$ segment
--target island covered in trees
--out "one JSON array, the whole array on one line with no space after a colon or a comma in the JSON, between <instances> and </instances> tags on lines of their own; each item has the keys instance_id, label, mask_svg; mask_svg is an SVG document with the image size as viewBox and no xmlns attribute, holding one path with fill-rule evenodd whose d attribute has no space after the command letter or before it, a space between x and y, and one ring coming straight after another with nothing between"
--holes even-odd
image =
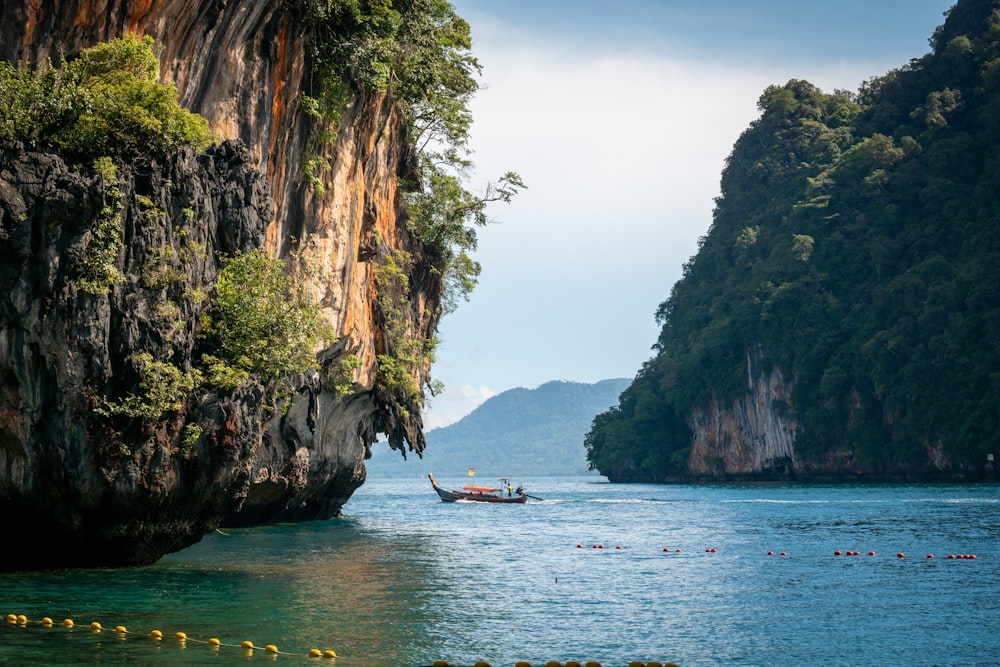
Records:
<instances>
[{"instance_id":1,"label":"island covered in trees","mask_svg":"<svg viewBox=\"0 0 1000 667\"><path fill-rule=\"evenodd\" d=\"M862 84L858 91L825 92L800 79L767 88L759 98L760 117L740 136L727 161L711 226L655 317L662 328L653 353L614 407L596 417L585 440L589 464L614 481L798 479L802 480L997 479L992 457L1000 447L1000 125L1000 3L988 0L960 0L930 39L930 53Z\"/></svg>"}]
</instances>

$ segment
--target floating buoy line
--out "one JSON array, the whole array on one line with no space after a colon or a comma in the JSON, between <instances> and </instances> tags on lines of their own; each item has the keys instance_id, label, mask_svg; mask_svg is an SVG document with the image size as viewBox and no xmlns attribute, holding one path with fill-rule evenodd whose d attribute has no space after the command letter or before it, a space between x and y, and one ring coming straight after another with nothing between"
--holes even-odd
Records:
<instances>
[{"instance_id":1,"label":"floating buoy line","mask_svg":"<svg viewBox=\"0 0 1000 667\"><path fill-rule=\"evenodd\" d=\"M219 650L225 648L240 648L249 653L259 650L271 655L279 655L334 659L338 657L335 651L331 649L322 650L314 648L305 653L298 652L282 651L274 644L259 646L248 640L237 644L225 643L214 637L203 639L188 636L184 631L176 631L171 637L179 646L185 646L189 643L202 644L213 650ZM92 633L99 634L106 631L112 632L121 639L131 636L147 638L152 641L163 641L167 638L161 630L155 629L148 632L129 631L125 625L116 625L113 629L104 627L99 621L93 621L87 626ZM44 617L38 620L29 619L26 615L10 613L5 616L8 624L23 627L33 625L49 628L58 624L50 617ZM78 627L74 619L66 618L57 625L70 629Z\"/></svg>"},{"instance_id":2,"label":"floating buoy line","mask_svg":"<svg viewBox=\"0 0 1000 667\"><path fill-rule=\"evenodd\" d=\"M949 554L946 559L953 560L977 560L976 554ZM862 552L853 550L842 550L838 549L833 552L833 556L860 556ZM788 556L789 552L784 550L780 551L770 550L766 552L766 556ZM671 548L670 546L661 548L663 553L674 553L679 554L684 552L679 548ZM589 549L598 551L606 549L603 543L590 544ZM714 554L718 553L718 549L714 547L704 548L704 553L709 554ZM906 555L902 552L898 552L895 557L900 560L906 559ZM874 550L866 552L869 557L875 557L877 554ZM574 546L578 549L585 549L584 543L578 543ZM613 550L622 550L626 548L620 545L616 545ZM928 553L925 559L935 559L934 554Z\"/></svg>"},{"instance_id":3,"label":"floating buoy line","mask_svg":"<svg viewBox=\"0 0 1000 667\"><path fill-rule=\"evenodd\" d=\"M275 644L268 644L262 647L248 640L237 644L225 643L214 637L203 639L191 637L182 631L178 631L169 636L157 628L147 632L130 631L125 625L117 625L112 628L107 628L98 621L94 621L85 626L80 626L70 617L58 623L49 617L33 620L22 614L7 613L6 620L9 626L23 627L36 626L52 628L58 625L68 629L86 627L94 635L109 632L122 639L129 636L142 637L155 642L162 642L171 639L179 646L185 647L189 644L201 644L212 650L221 650L227 648L241 648L248 656L258 650L272 656L302 657L335 663L337 659L344 660L331 649L322 650L314 648L305 653L299 652L280 651ZM562 662L555 660L533 663L519 660L513 667L603 667L601 663L596 661L581 662L573 660ZM469 665L438 660L425 667L494 667L487 661L481 660ZM678 667L675 663L655 661L633 661L626 663L628 667Z\"/></svg>"}]
</instances>

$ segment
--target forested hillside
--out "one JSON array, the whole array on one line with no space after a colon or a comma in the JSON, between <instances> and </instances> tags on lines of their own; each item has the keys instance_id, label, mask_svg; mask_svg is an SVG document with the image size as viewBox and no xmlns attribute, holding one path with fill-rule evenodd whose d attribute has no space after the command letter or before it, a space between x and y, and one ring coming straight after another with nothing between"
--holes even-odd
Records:
<instances>
[{"instance_id":1,"label":"forested hillside","mask_svg":"<svg viewBox=\"0 0 1000 667\"><path fill-rule=\"evenodd\" d=\"M667 480L699 478L993 478L989 455L998 451L1000 426L1000 1L961 0L931 38L931 53L863 84L858 91L825 93L803 80L765 89L758 102L761 114L740 137L726 163L712 225L656 316L662 328L655 350L617 406L595 418L586 442L590 464L614 480ZM786 433L794 444L777 455L740 467L731 451L751 452L775 434ZM760 415L740 407L761 382L770 389L765 429L746 425ZM726 420L727 412L750 417Z\"/></svg>"},{"instance_id":2,"label":"forested hillside","mask_svg":"<svg viewBox=\"0 0 1000 667\"><path fill-rule=\"evenodd\" d=\"M586 454L580 443L595 415L617 403L619 394L630 384L628 379L611 379L592 384L562 381L549 382L534 389L515 388L492 397L457 423L429 431L427 435L428 447L420 461L411 455L405 462L398 452L376 446L372 459L365 465L372 477L413 477L431 472L439 476L464 475L470 466L475 468L477 476L498 476L579 475L587 472Z\"/></svg>"}]
</instances>

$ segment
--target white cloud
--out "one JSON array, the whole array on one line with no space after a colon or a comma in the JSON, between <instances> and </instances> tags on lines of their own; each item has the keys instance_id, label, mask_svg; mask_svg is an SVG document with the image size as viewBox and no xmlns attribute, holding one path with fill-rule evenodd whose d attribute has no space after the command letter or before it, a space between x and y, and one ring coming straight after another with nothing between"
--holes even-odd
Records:
<instances>
[{"instance_id":1,"label":"white cloud","mask_svg":"<svg viewBox=\"0 0 1000 667\"><path fill-rule=\"evenodd\" d=\"M447 388L439 395L429 399L429 409L424 415L424 423L425 431L446 426L459 420L497 393L486 386L463 385L456 390Z\"/></svg>"}]
</instances>

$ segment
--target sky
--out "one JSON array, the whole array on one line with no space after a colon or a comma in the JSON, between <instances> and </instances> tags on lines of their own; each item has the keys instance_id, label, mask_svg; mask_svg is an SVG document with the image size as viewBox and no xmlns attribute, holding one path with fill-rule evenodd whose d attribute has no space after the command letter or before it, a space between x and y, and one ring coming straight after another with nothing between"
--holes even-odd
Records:
<instances>
[{"instance_id":1,"label":"sky","mask_svg":"<svg viewBox=\"0 0 1000 667\"><path fill-rule=\"evenodd\" d=\"M457 421L491 396L516 387L532 388L556 380L592 383L606 378L632 378L649 358L659 331L654 316L709 228L725 161L738 137L758 115L757 100L767 86L804 78L829 93L837 89L857 90L859 84L929 52L928 40L953 2L949 0L841 0L835 3L761 0L451 0L456 12L472 25L473 52L482 65L481 88L473 100L472 162L466 186L477 193L506 171L517 171L528 187L508 205L494 204L488 211L495 222L481 229L475 258L484 268L470 300L442 319L432 378L443 382L445 391L429 399L423 422L428 430Z\"/></svg>"}]
</instances>

